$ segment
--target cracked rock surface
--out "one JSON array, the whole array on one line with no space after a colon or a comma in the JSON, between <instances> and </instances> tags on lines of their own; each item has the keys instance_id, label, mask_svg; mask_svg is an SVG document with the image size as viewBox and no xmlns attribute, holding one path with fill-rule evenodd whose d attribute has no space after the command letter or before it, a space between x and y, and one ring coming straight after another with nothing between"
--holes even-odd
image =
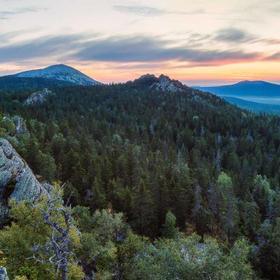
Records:
<instances>
[{"instance_id":1,"label":"cracked rock surface","mask_svg":"<svg viewBox=\"0 0 280 280\"><path fill-rule=\"evenodd\" d=\"M24 160L20 156L8 141L0 137L0 223L7 214L8 212L8 202L11 198L17 201L27 200L28 201L34 201L38 199L42 194L46 192L45 186L38 181L32 171Z\"/></svg>"}]
</instances>

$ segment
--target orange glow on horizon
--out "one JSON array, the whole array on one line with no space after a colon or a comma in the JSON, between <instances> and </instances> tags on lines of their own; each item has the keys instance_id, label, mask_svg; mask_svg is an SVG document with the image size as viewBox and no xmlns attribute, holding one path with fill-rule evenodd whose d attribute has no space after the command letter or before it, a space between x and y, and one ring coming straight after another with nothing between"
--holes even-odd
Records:
<instances>
[{"instance_id":1,"label":"orange glow on horizon","mask_svg":"<svg viewBox=\"0 0 280 280\"><path fill-rule=\"evenodd\" d=\"M168 62L163 62L147 64L148 63L128 63L106 62L89 62L81 64L76 62L69 62L68 64L86 74L96 80L106 83L112 83L125 82L129 80L134 80L140 76L148 73L157 75L164 74L169 76L170 78L179 80L189 85L228 84L238 82L242 80L262 80L279 83L280 81L280 61L261 61L253 62L246 61L246 62L222 65L217 65L205 66L201 65L193 66L184 62L170 61ZM34 66L27 68L20 65L2 64L0 67L0 72L3 75L11 74L27 70L40 68L48 66L47 64Z\"/></svg>"},{"instance_id":2,"label":"orange glow on horizon","mask_svg":"<svg viewBox=\"0 0 280 280\"><path fill-rule=\"evenodd\" d=\"M249 62L224 65L187 67L182 67L176 63L168 65L164 65L161 67L137 69L126 69L124 64L124 68L120 68L118 63L110 63L110 65L99 62L95 63L92 67L76 65L73 67L76 67L91 77L105 83L118 82L122 82L135 79L144 74L151 73L156 75L165 74L169 76L170 78L179 80L189 82L193 85L198 85L205 80L205 84L222 83L232 83L244 80L264 80L273 82L279 82L280 62L261 61L259 62Z\"/></svg>"}]
</instances>

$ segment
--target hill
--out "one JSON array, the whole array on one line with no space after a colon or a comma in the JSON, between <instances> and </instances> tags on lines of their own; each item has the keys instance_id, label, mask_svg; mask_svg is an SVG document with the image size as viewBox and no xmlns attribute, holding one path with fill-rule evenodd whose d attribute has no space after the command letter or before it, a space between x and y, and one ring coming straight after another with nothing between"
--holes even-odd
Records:
<instances>
[{"instance_id":1,"label":"hill","mask_svg":"<svg viewBox=\"0 0 280 280\"><path fill-rule=\"evenodd\" d=\"M253 97L276 98L280 98L280 85L263 81L241 81L241 82L231 85L220 86L210 87L197 87L197 90L198 89L216 94L220 96L243 97Z\"/></svg>"},{"instance_id":2,"label":"hill","mask_svg":"<svg viewBox=\"0 0 280 280\"><path fill-rule=\"evenodd\" d=\"M0 91L26 91L28 92L37 90L41 90L45 88L52 88L69 86L73 86L73 84L68 82L56 80L55 79L35 78L23 78L14 76L10 75L12 76L8 76L0 77Z\"/></svg>"},{"instance_id":3,"label":"hill","mask_svg":"<svg viewBox=\"0 0 280 280\"><path fill-rule=\"evenodd\" d=\"M100 83L96 81L79 71L72 67L62 64L58 64L60 65L55 65L49 66L43 69L32 70L16 74L15 77L24 78L41 78L61 81L77 85L86 86L90 86L100 84Z\"/></svg>"},{"instance_id":4,"label":"hill","mask_svg":"<svg viewBox=\"0 0 280 280\"><path fill-rule=\"evenodd\" d=\"M232 97L228 96L224 96L223 98L230 103L235 105L241 108L254 112L263 113L280 115L280 105L275 104L271 104L259 103L239 98Z\"/></svg>"},{"instance_id":5,"label":"hill","mask_svg":"<svg viewBox=\"0 0 280 280\"><path fill-rule=\"evenodd\" d=\"M22 91L24 90L30 92L30 91L41 90L45 88L51 88L73 86L92 86L99 85L102 84L94 80L77 70L69 66L65 65L54 65L43 69L26 71L14 75L4 76L0 77L0 91Z\"/></svg>"}]
</instances>

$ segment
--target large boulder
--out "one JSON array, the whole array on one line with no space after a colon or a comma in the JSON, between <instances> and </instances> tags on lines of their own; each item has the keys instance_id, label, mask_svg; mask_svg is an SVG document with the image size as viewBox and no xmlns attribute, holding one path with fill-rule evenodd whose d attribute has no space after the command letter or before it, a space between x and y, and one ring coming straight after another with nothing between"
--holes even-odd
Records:
<instances>
[{"instance_id":1,"label":"large boulder","mask_svg":"<svg viewBox=\"0 0 280 280\"><path fill-rule=\"evenodd\" d=\"M24 160L20 156L12 146L6 139L0 138L0 223L4 221L8 214L8 200L13 199L16 201L20 201L24 200L33 202L39 198L43 194L47 192L45 186L38 181L32 171Z\"/></svg>"}]
</instances>

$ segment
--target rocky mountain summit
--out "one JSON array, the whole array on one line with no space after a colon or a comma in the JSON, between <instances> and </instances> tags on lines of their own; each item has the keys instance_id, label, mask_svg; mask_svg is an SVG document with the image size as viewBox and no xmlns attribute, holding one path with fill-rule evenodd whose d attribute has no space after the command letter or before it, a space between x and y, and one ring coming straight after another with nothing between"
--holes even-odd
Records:
<instances>
[{"instance_id":1,"label":"rocky mountain summit","mask_svg":"<svg viewBox=\"0 0 280 280\"><path fill-rule=\"evenodd\" d=\"M154 83L151 87L151 88L159 91L176 92L180 92L184 90L185 88L185 86L180 82L179 81L170 79L169 77L164 75L160 75L157 82Z\"/></svg>"},{"instance_id":2,"label":"rocky mountain summit","mask_svg":"<svg viewBox=\"0 0 280 280\"><path fill-rule=\"evenodd\" d=\"M170 77L163 75L159 75L161 76L157 77L151 74L147 74L142 76L134 81L137 85L145 85L149 87L150 89L158 91L169 92L180 92L185 91L187 87L177 80L173 80L169 78Z\"/></svg>"},{"instance_id":3,"label":"rocky mountain summit","mask_svg":"<svg viewBox=\"0 0 280 280\"><path fill-rule=\"evenodd\" d=\"M47 184L41 184L36 178L32 171L24 160L20 156L12 146L6 139L0 138L0 223L4 221L8 214L8 200L13 199L16 201L23 201L21 200L33 201L37 200L41 195L47 192L47 190L50 186Z\"/></svg>"},{"instance_id":4,"label":"rocky mountain summit","mask_svg":"<svg viewBox=\"0 0 280 280\"><path fill-rule=\"evenodd\" d=\"M46 88L41 91L38 91L33 93L25 100L24 104L29 106L36 105L40 105L44 103L50 95L54 95L54 93L50 90Z\"/></svg>"}]
</instances>

